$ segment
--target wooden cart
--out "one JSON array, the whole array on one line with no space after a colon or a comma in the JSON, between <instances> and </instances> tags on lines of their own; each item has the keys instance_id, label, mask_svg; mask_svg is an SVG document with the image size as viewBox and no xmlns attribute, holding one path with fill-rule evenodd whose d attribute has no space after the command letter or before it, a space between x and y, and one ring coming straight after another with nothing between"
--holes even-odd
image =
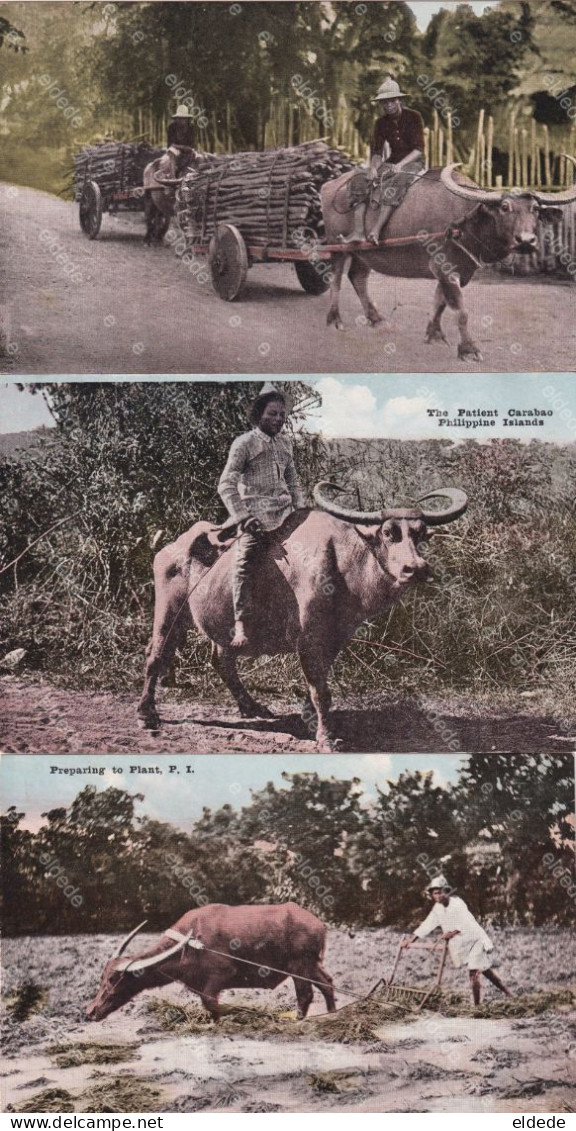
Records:
<instances>
[{"instance_id":1,"label":"wooden cart","mask_svg":"<svg viewBox=\"0 0 576 1131\"><path fill-rule=\"evenodd\" d=\"M207 255L213 284L217 294L225 301L233 301L239 297L245 285L248 269L256 263L292 262L299 282L306 293L313 295L323 294L330 286L329 264L333 254L346 254L346 246L340 243L330 244L318 240L306 248L297 248L277 246L253 246L247 245L239 229L231 223L218 223L215 233L208 243L192 243L188 250L195 255ZM418 235L381 240L377 248L372 242L364 241L350 246L350 252L373 252L386 247L400 247L423 241ZM439 236L444 233L432 233Z\"/></svg>"}]
</instances>

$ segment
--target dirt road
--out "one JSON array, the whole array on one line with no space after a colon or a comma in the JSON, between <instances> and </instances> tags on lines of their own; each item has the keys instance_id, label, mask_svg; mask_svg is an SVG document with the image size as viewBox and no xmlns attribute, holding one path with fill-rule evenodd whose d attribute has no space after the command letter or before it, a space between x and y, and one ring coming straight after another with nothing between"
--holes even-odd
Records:
<instances>
[{"instance_id":1,"label":"dirt road","mask_svg":"<svg viewBox=\"0 0 576 1131\"><path fill-rule=\"evenodd\" d=\"M498 972L514 994L511 1014L498 1015L502 999L489 985L486 989L487 1017L451 1016L431 1011L387 1023L360 1038L343 1027L340 1038L324 1039L314 1032L296 1037L259 1030L250 1013L238 1013L234 1032L205 1023L200 1032L164 1031L149 1006L162 1000L178 1008L197 1005L196 997L175 984L146 992L99 1024L87 1024L82 1013L96 991L101 969L118 944L118 936L37 937L5 940L7 1002L25 981L40 990L40 1008L22 1023L7 1018L1 1092L14 1111L142 1111L142 1095L147 1097L146 1111L349 1112L354 1111L477 1112L559 1112L573 1110L576 1081L573 1059L574 1015L569 987L572 976L569 930L490 930L501 965ZM325 964L337 984L337 1006L349 1004L347 992L363 995L390 969L399 935L391 929L362 930L354 934L330 928ZM294 986L289 980L273 991L240 990L223 993L222 1005L279 1011L284 1019L294 1018ZM536 1012L528 1006L544 987L561 991L567 1002L557 1011ZM448 967L445 978L450 988L467 994L466 973ZM422 959L414 960L407 976L411 984L423 980ZM324 1008L317 992L310 1013L313 1020Z\"/></svg>"},{"instance_id":2,"label":"dirt road","mask_svg":"<svg viewBox=\"0 0 576 1131\"><path fill-rule=\"evenodd\" d=\"M266 753L294 753L315 751L313 733L301 716L297 702L267 702L276 719L242 720L230 702L207 703L171 701L166 692L160 701L161 731L154 732L139 730L136 719L136 696L106 692L74 691L8 676L0 681L3 714L0 724L0 749L5 753ZM496 710L475 702L452 703L404 699L396 701L383 695L376 700L359 699L335 706L333 715L334 731L342 743L342 752L367 753L467 753L471 752L518 753L570 752L576 744L575 735L562 732L558 723L534 710L503 708Z\"/></svg>"},{"instance_id":3,"label":"dirt road","mask_svg":"<svg viewBox=\"0 0 576 1131\"><path fill-rule=\"evenodd\" d=\"M168 247L153 251L142 246L143 222L141 215L105 216L99 240L90 243L79 228L77 206L46 193L3 183L0 187L0 254L4 263L5 289L1 299L5 338L0 371L27 374L107 374L140 373L155 374L369 372L457 372L571 371L576 347L575 291L573 284L496 279L481 270L466 292L471 328L484 356L482 363L463 363L456 358L457 334L452 314L445 315L448 344L425 345L425 328L433 296L433 284L425 280L395 280L373 275L370 285L372 296L387 320L375 329L366 328L356 296L347 282L343 289L342 310L348 331L340 333L326 325L327 296L308 297L298 284L292 265L263 264L251 270L242 300L229 305L215 295L205 273L193 275Z\"/></svg>"}]
</instances>

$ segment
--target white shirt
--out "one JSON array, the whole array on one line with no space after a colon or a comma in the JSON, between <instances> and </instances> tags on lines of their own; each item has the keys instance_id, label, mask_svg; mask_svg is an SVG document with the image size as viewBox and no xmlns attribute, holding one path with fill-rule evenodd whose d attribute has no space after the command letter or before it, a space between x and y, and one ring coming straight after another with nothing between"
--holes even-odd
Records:
<instances>
[{"instance_id":1,"label":"white shirt","mask_svg":"<svg viewBox=\"0 0 576 1131\"><path fill-rule=\"evenodd\" d=\"M443 933L455 930L460 933L449 942L449 952L456 965L460 965L461 954L475 943L479 942L488 950L493 950L493 945L489 937L468 909L466 904L461 898L450 895L447 906L441 903L435 903L427 917L419 927L414 931L414 935L419 938L424 938L436 928L440 928Z\"/></svg>"}]
</instances>

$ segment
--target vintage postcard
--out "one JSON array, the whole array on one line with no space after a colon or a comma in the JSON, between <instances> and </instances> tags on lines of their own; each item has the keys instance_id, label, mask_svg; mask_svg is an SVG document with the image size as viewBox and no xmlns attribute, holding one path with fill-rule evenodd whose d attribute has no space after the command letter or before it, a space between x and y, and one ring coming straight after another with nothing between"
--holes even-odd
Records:
<instances>
[{"instance_id":1,"label":"vintage postcard","mask_svg":"<svg viewBox=\"0 0 576 1131\"><path fill-rule=\"evenodd\" d=\"M574 485L576 469L576 392L572 375L522 375L449 376L397 376L393 383L365 376L330 376L298 382L133 380L3 386L2 471L6 508L2 523L1 681L4 698L1 741L4 752L61 754L372 752L569 752L576 747L574 620Z\"/></svg>"},{"instance_id":2,"label":"vintage postcard","mask_svg":"<svg viewBox=\"0 0 576 1131\"><path fill-rule=\"evenodd\" d=\"M573 1059L574 781L573 756L315 756L142 757L134 764L96 755L75 759L7 757L2 760L6 993L2 1094L9 1112L464 1112L573 1112L575 1080Z\"/></svg>"},{"instance_id":3,"label":"vintage postcard","mask_svg":"<svg viewBox=\"0 0 576 1131\"><path fill-rule=\"evenodd\" d=\"M576 197L576 11L573 0L434 0L340 2L44 2L4 3L0 23L2 66L0 113L3 283L0 330L2 371L22 374L193 373L458 372L572 371L575 357Z\"/></svg>"}]
</instances>

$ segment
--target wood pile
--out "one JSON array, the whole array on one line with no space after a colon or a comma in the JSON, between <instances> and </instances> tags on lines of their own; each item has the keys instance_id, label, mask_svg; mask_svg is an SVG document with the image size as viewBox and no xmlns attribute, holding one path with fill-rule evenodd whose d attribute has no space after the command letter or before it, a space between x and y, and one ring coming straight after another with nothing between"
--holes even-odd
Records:
<instances>
[{"instance_id":1,"label":"wood pile","mask_svg":"<svg viewBox=\"0 0 576 1131\"><path fill-rule=\"evenodd\" d=\"M145 142L125 143L111 141L96 145L84 147L74 158L74 177L75 199L80 199L85 181L90 180L96 181L105 194L122 191L141 186L144 168L149 162L162 155L166 150L159 148L154 148Z\"/></svg>"},{"instance_id":2,"label":"wood pile","mask_svg":"<svg viewBox=\"0 0 576 1131\"><path fill-rule=\"evenodd\" d=\"M206 155L194 171L186 175L178 191L176 209L177 220L189 246L209 241L218 223L229 222L238 228L247 244L255 246L296 247L302 239L301 231L323 238L324 232L320 200L320 189L324 183L355 167L340 150L329 147L324 141L314 141L286 148L269 149L262 152L241 152L234 155Z\"/></svg>"}]
</instances>

